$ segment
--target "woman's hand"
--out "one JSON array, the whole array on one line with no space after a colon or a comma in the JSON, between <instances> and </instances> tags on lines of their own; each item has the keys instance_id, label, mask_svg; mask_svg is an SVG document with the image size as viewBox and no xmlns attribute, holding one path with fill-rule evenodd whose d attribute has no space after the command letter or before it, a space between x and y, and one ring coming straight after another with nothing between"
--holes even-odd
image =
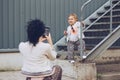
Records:
<instances>
[{"instance_id":1,"label":"woman's hand","mask_svg":"<svg viewBox=\"0 0 120 80\"><path fill-rule=\"evenodd\" d=\"M51 36L50 32L48 36L46 36L46 38L48 42L51 46L53 49L53 44Z\"/></svg>"}]
</instances>

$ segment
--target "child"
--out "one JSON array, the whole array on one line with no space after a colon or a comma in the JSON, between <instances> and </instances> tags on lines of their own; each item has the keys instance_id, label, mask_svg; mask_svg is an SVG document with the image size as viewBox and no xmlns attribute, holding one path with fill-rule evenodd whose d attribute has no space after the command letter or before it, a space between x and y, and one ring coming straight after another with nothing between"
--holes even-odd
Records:
<instances>
[{"instance_id":1,"label":"child","mask_svg":"<svg viewBox=\"0 0 120 80\"><path fill-rule=\"evenodd\" d=\"M74 62L74 61L73 57L74 59L73 54L75 46L76 46L79 52L81 48L80 41L81 36L80 35L80 29L82 28L80 28L83 24L84 26L84 24L78 21L78 18L76 14L70 14L68 18L68 21L69 25L66 32L65 30L64 33L64 34L67 38L67 49L68 53L67 57L69 61L70 59L70 62ZM83 39L82 41L82 49L84 52L85 48L85 43ZM84 38L84 34L82 32L82 38ZM81 54L80 56L82 56Z\"/></svg>"}]
</instances>

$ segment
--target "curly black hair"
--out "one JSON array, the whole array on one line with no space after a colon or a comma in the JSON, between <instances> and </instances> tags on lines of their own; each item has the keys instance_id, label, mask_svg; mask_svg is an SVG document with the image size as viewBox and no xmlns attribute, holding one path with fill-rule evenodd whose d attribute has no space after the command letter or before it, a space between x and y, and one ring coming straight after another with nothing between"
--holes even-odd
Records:
<instances>
[{"instance_id":1,"label":"curly black hair","mask_svg":"<svg viewBox=\"0 0 120 80\"><path fill-rule=\"evenodd\" d=\"M34 45L35 47L38 42L39 41L39 37L40 37L44 34L45 30L45 26L43 22L41 20L38 19L32 20L28 22L27 29L27 33L28 41Z\"/></svg>"}]
</instances>

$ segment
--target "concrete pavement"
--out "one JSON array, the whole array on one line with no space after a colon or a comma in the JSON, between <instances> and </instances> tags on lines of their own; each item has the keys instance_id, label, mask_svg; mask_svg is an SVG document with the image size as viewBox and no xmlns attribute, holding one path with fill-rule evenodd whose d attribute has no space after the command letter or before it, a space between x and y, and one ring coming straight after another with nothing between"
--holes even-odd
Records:
<instances>
[{"instance_id":1,"label":"concrete pavement","mask_svg":"<svg viewBox=\"0 0 120 80\"><path fill-rule=\"evenodd\" d=\"M4 72L0 72L0 80L25 80L25 76L20 73L22 72L18 71L8 71ZM62 76L62 80L77 80L74 78L66 76Z\"/></svg>"}]
</instances>

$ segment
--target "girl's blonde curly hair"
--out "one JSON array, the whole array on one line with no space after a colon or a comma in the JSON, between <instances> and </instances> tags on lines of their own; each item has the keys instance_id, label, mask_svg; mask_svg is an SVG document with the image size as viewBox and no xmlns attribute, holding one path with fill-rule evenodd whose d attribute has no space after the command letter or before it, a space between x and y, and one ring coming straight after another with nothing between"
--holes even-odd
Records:
<instances>
[{"instance_id":1,"label":"girl's blonde curly hair","mask_svg":"<svg viewBox=\"0 0 120 80\"><path fill-rule=\"evenodd\" d=\"M76 20L77 22L78 20L78 16L74 13L68 15L70 16L68 17L73 16Z\"/></svg>"}]
</instances>

